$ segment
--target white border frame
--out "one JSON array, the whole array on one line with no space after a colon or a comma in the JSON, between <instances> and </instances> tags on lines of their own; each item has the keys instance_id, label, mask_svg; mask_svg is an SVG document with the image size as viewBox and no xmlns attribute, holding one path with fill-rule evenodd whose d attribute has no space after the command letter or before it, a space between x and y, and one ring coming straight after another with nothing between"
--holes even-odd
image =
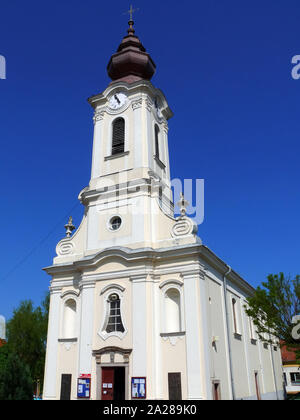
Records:
<instances>
[{"instance_id":1,"label":"white border frame","mask_svg":"<svg viewBox=\"0 0 300 420\"><path fill-rule=\"evenodd\" d=\"M118 285L114 284L115 285L107 286L99 293L102 298L103 307L102 322L101 327L98 332L98 334L102 339L106 341L109 337L117 337L122 341L127 334L128 330L125 322L124 313L124 295L125 289ZM117 294L120 299L120 309L121 319L124 329L124 333L116 331L109 333L106 332L106 328L109 316L110 306L108 299L111 294Z\"/></svg>"},{"instance_id":2,"label":"white border frame","mask_svg":"<svg viewBox=\"0 0 300 420\"><path fill-rule=\"evenodd\" d=\"M115 233L120 232L124 224L123 221L122 217L118 214L117 214L110 216L107 222L107 229L110 231L108 232ZM111 228L113 227L112 226L111 221L116 218L120 218L121 222L121 224L119 228L115 230Z\"/></svg>"},{"instance_id":3,"label":"white border frame","mask_svg":"<svg viewBox=\"0 0 300 420\"><path fill-rule=\"evenodd\" d=\"M60 297L61 299L61 315L60 319L61 319L59 330L59 340L62 341L67 340L69 341L75 339L77 340L79 336L79 319L80 321L79 312L79 293L73 290L69 290L62 293ZM66 303L70 300L71 300L75 301L76 305L75 326L74 331L75 329L75 336L73 337L66 338L64 335L64 331L65 311L65 307Z\"/></svg>"},{"instance_id":4,"label":"white border frame","mask_svg":"<svg viewBox=\"0 0 300 420\"><path fill-rule=\"evenodd\" d=\"M176 333L182 334L181 333L185 332L185 326L184 307L183 284L182 282L178 280L173 280L171 279L164 282L160 285L161 292L161 315L162 313L161 320L161 333L164 334L176 335ZM170 290L171 289L175 289L179 292L180 298L180 331L175 331L171 333L166 331L165 307L165 296L168 290Z\"/></svg>"}]
</instances>

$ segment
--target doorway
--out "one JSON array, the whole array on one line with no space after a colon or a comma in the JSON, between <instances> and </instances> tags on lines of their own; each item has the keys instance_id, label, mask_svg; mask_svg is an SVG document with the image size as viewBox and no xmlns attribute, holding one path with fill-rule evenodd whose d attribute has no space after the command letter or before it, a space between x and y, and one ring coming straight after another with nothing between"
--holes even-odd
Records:
<instances>
[{"instance_id":1,"label":"doorway","mask_svg":"<svg viewBox=\"0 0 300 420\"><path fill-rule=\"evenodd\" d=\"M125 381L125 367L102 367L102 374L101 395L101 399L104 400L125 401L125 390L126 386Z\"/></svg>"},{"instance_id":2,"label":"doorway","mask_svg":"<svg viewBox=\"0 0 300 420\"><path fill-rule=\"evenodd\" d=\"M255 372L255 384L256 390L257 400L261 400L261 396L259 383L258 372Z\"/></svg>"},{"instance_id":3,"label":"doorway","mask_svg":"<svg viewBox=\"0 0 300 420\"><path fill-rule=\"evenodd\" d=\"M168 378L169 396L169 400L175 400L179 401L182 400L182 396L181 377L181 373L168 373Z\"/></svg>"},{"instance_id":4,"label":"doorway","mask_svg":"<svg viewBox=\"0 0 300 420\"><path fill-rule=\"evenodd\" d=\"M62 374L61 377L61 387L60 400L70 400L71 398L71 389L72 375L70 374Z\"/></svg>"},{"instance_id":5,"label":"doorway","mask_svg":"<svg viewBox=\"0 0 300 420\"><path fill-rule=\"evenodd\" d=\"M219 401L220 400L221 400L220 383L219 381L213 381L213 400Z\"/></svg>"}]
</instances>

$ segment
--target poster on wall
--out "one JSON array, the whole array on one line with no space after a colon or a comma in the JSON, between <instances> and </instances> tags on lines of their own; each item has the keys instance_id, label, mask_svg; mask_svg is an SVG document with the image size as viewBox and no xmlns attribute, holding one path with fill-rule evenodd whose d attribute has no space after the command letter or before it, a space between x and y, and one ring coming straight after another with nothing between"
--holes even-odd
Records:
<instances>
[{"instance_id":1,"label":"poster on wall","mask_svg":"<svg viewBox=\"0 0 300 420\"><path fill-rule=\"evenodd\" d=\"M131 385L131 389L132 399L146 399L146 378L144 377L133 377L132 380Z\"/></svg>"},{"instance_id":2,"label":"poster on wall","mask_svg":"<svg viewBox=\"0 0 300 420\"><path fill-rule=\"evenodd\" d=\"M77 394L77 398L83 399L81 398L90 399L91 379L91 375L81 375L79 379L78 377Z\"/></svg>"}]
</instances>

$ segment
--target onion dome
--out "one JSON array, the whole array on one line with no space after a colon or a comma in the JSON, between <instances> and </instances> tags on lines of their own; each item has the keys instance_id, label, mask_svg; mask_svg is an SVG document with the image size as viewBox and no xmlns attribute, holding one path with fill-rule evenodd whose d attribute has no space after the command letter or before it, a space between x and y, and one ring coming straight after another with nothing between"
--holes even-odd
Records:
<instances>
[{"instance_id":1,"label":"onion dome","mask_svg":"<svg viewBox=\"0 0 300 420\"><path fill-rule=\"evenodd\" d=\"M157 67L139 39L135 34L133 26L134 23L132 19L127 23L129 24L128 35L124 37L116 53L112 55L112 56L107 67L107 71L109 76L113 82L124 81L128 83L132 83L141 80L150 80L154 74Z\"/></svg>"}]
</instances>

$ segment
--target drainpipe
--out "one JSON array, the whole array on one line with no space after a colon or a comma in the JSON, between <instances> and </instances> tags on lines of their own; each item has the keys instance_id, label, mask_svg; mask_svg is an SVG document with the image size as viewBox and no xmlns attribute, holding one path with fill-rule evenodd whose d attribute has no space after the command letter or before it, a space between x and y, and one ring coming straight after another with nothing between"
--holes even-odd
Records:
<instances>
[{"instance_id":1,"label":"drainpipe","mask_svg":"<svg viewBox=\"0 0 300 420\"><path fill-rule=\"evenodd\" d=\"M232 271L231 266L226 266L228 267L228 271L224 274L223 280L224 294L224 300L226 316L226 324L227 338L228 348L229 358L230 372L231 386L232 396L233 400L236 400L233 372L233 363L232 356L231 341L230 330L229 326L230 320L228 308L227 295L227 277Z\"/></svg>"}]
</instances>

